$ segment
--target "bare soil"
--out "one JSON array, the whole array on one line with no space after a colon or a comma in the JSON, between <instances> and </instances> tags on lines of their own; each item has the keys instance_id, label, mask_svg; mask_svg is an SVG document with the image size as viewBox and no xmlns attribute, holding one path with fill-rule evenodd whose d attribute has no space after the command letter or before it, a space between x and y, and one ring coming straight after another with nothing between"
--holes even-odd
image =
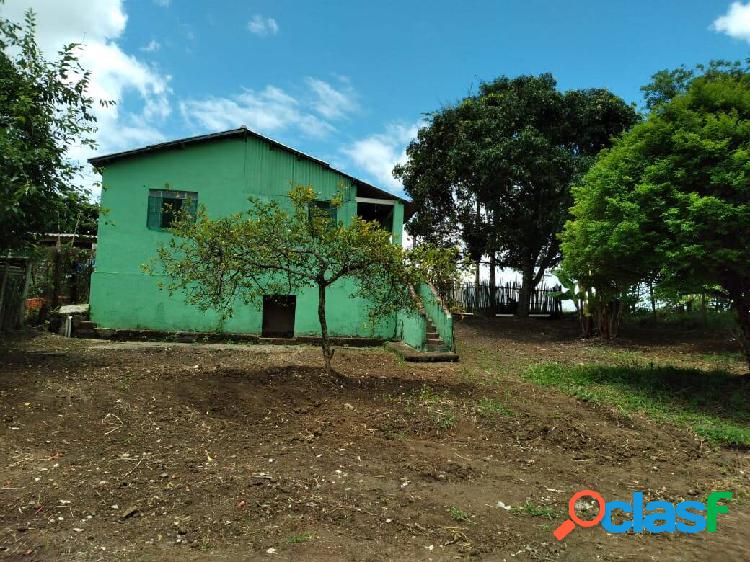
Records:
<instances>
[{"instance_id":1,"label":"bare soil","mask_svg":"<svg viewBox=\"0 0 750 562\"><path fill-rule=\"evenodd\" d=\"M732 343L719 336L629 332L615 345L579 341L573 322L466 319L455 329L462 361L455 364L408 364L382 349L339 349L334 359L335 376L325 375L319 349L307 346L211 345L124 343L66 339L46 334L30 334L6 343L0 354L0 558L24 560L359 560L746 560L750 559L750 453L711 446L687 430L588 403L530 383L518 376L527 365L548 361L587 363L633 354L657 362L714 368L713 355L733 349ZM632 490L645 490L648 499L704 499L710 490L730 490L740 497L719 520L718 533L690 535L609 535L600 528L577 529L563 542L556 541L551 532L564 520L569 496L583 488L594 488L607 498L628 499ZM741 364L729 362L722 367L742 371Z\"/></svg>"}]
</instances>

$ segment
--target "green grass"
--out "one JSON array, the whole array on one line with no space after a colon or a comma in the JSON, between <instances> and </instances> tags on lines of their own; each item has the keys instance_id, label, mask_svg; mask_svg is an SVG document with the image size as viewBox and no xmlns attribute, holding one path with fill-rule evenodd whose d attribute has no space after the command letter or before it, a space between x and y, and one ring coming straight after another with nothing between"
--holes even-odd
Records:
<instances>
[{"instance_id":1,"label":"green grass","mask_svg":"<svg viewBox=\"0 0 750 562\"><path fill-rule=\"evenodd\" d=\"M447 391L437 392L425 384L417 391L409 393L405 398L406 407L407 413L413 414L420 410L425 411L434 424L441 430L446 430L454 428L458 420L458 416L454 408L454 402L448 396Z\"/></svg>"},{"instance_id":2,"label":"green grass","mask_svg":"<svg viewBox=\"0 0 750 562\"><path fill-rule=\"evenodd\" d=\"M513 412L496 399L484 397L477 402L476 410L482 417L492 417L497 415L502 416L512 416Z\"/></svg>"},{"instance_id":3,"label":"green grass","mask_svg":"<svg viewBox=\"0 0 750 562\"><path fill-rule=\"evenodd\" d=\"M523 375L538 384L555 387L584 401L613 405L625 412L641 412L655 419L687 427L707 440L721 445L750 447L750 377L743 377L719 370L709 372L669 366L652 366L634 365L610 366L594 365L576 366L552 364L532 366Z\"/></svg>"},{"instance_id":4,"label":"green grass","mask_svg":"<svg viewBox=\"0 0 750 562\"><path fill-rule=\"evenodd\" d=\"M459 522L464 522L469 520L471 515L454 506L449 507L449 512L453 520Z\"/></svg>"},{"instance_id":5,"label":"green grass","mask_svg":"<svg viewBox=\"0 0 750 562\"><path fill-rule=\"evenodd\" d=\"M734 352L724 351L722 352L696 354L696 357L703 361L713 364L718 369L726 370L737 364L744 365L745 358L741 352Z\"/></svg>"},{"instance_id":6,"label":"green grass","mask_svg":"<svg viewBox=\"0 0 750 562\"><path fill-rule=\"evenodd\" d=\"M554 519L560 516L559 515L558 511L550 507L535 504L528 499L523 505L517 508L513 508L514 511L537 517L544 517L548 519Z\"/></svg>"},{"instance_id":7,"label":"green grass","mask_svg":"<svg viewBox=\"0 0 750 562\"><path fill-rule=\"evenodd\" d=\"M288 544L297 544L307 542L313 539L314 535L309 532L301 532L303 533L294 534L287 537L286 542Z\"/></svg>"},{"instance_id":8,"label":"green grass","mask_svg":"<svg viewBox=\"0 0 750 562\"><path fill-rule=\"evenodd\" d=\"M451 429L456 426L457 418L455 412L450 408L444 407L430 412L437 426L441 429Z\"/></svg>"}]
</instances>

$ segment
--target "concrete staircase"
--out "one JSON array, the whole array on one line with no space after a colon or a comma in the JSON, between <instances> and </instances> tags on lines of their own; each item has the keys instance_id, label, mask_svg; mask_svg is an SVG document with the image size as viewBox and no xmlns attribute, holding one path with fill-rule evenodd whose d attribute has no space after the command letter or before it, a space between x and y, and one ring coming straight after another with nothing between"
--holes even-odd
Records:
<instances>
[{"instance_id":1,"label":"concrete staircase","mask_svg":"<svg viewBox=\"0 0 750 562\"><path fill-rule=\"evenodd\" d=\"M429 318L426 318L426 352L450 352L451 350L449 346L445 343L439 335L435 326Z\"/></svg>"}]
</instances>

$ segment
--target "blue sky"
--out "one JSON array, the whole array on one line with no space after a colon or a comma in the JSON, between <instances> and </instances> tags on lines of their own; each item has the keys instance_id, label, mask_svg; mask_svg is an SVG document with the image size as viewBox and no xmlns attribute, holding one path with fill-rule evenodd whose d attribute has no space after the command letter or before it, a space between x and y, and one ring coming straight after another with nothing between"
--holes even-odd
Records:
<instances>
[{"instance_id":1,"label":"blue sky","mask_svg":"<svg viewBox=\"0 0 750 562\"><path fill-rule=\"evenodd\" d=\"M94 94L118 101L116 110L101 110L100 153L245 125L397 193L400 187L388 174L417 128L422 114L458 100L483 81L501 75L552 72L562 88L607 87L630 102L641 103L640 88L656 70L720 58L741 59L750 56L750 3L715 0L603 0L407 1L316 1L290 0L189 2L185 0L11 0L1 11L14 18L28 5L38 10L41 45L51 50L64 40L85 41L83 59L94 71Z\"/></svg>"}]
</instances>

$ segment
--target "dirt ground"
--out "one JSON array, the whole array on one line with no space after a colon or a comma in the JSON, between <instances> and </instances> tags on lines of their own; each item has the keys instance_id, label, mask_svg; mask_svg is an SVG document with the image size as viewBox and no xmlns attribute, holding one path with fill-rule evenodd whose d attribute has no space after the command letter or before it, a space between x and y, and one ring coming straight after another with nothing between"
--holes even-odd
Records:
<instances>
[{"instance_id":1,"label":"dirt ground","mask_svg":"<svg viewBox=\"0 0 750 562\"><path fill-rule=\"evenodd\" d=\"M569 322L465 319L456 326L461 362L454 364L406 364L382 349L339 349L334 359L336 376L324 375L319 349L303 346L135 344L66 339L42 333L12 340L0 354L0 558L24 560L356 560L750 560L750 452L709 446L687 430L588 403L524 381L518 374L529 364L550 361L587 363L631 353L658 362L712 368L711 354L733 349L725 339L633 333L612 346L577 340L575 324ZM648 499L704 499L710 490L730 490L741 496L719 520L718 532L692 535L609 535L600 528L577 529L561 543L551 533L564 519L568 497L582 488L594 488L607 498L628 499L633 490L644 490Z\"/></svg>"}]
</instances>

